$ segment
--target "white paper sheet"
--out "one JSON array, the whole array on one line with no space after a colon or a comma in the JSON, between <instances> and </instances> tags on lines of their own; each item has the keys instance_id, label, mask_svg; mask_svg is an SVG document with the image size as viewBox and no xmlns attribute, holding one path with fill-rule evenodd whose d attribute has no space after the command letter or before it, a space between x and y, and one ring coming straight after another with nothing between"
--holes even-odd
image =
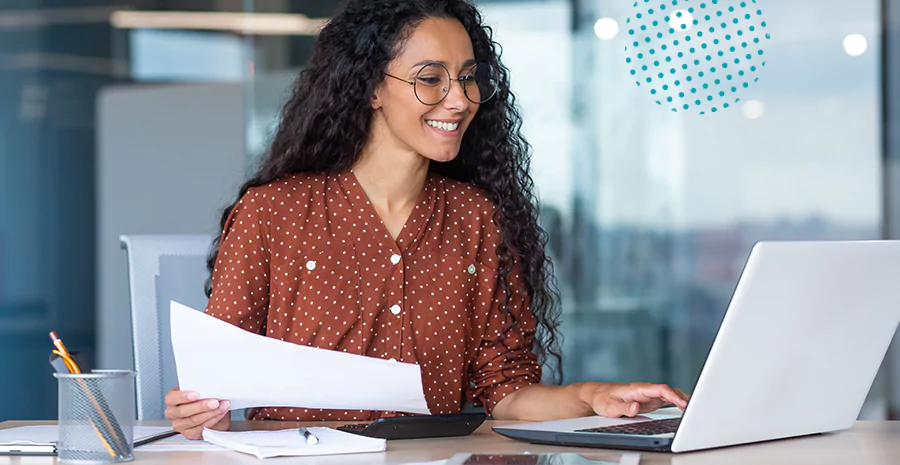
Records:
<instances>
[{"instance_id":1,"label":"white paper sheet","mask_svg":"<svg viewBox=\"0 0 900 465\"><path fill-rule=\"evenodd\" d=\"M0 443L9 443L19 441L27 441L37 443L54 443L58 441L58 425L30 425L0 430ZM141 426L135 426L133 432L133 438L136 441L171 430L173 428L167 427Z\"/></svg>"},{"instance_id":2,"label":"white paper sheet","mask_svg":"<svg viewBox=\"0 0 900 465\"><path fill-rule=\"evenodd\" d=\"M228 399L232 409L269 406L353 410L375 410L430 414L424 395L420 365L395 362L336 351L303 346L254 334L173 301L171 305L171 335L180 389L197 391L202 398Z\"/></svg>"}]
</instances>

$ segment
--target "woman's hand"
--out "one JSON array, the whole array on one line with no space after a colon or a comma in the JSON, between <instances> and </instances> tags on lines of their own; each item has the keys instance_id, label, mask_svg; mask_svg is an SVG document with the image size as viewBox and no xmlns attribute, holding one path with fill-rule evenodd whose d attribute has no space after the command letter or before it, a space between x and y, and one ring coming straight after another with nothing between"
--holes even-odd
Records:
<instances>
[{"instance_id":1,"label":"woman's hand","mask_svg":"<svg viewBox=\"0 0 900 465\"><path fill-rule=\"evenodd\" d=\"M640 383L584 383L581 387L581 399L598 415L609 417L632 417L642 413L648 413L664 406L673 404L682 410L686 408L690 396L679 389L662 384Z\"/></svg>"},{"instance_id":2,"label":"woman's hand","mask_svg":"<svg viewBox=\"0 0 900 465\"><path fill-rule=\"evenodd\" d=\"M170 390L165 397L165 417L172 421L173 429L179 432L189 439L202 439L202 429L207 428L219 430L227 430L230 425L230 404L229 400L200 399L198 393L191 391L181 391L177 387Z\"/></svg>"}]
</instances>

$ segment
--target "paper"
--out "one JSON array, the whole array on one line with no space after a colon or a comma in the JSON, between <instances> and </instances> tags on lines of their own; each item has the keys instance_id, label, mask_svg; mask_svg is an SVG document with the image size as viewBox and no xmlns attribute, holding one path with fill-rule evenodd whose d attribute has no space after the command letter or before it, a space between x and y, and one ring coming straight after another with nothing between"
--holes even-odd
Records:
<instances>
[{"instance_id":1,"label":"paper","mask_svg":"<svg viewBox=\"0 0 900 465\"><path fill-rule=\"evenodd\" d=\"M229 450L209 443L202 440L190 440L180 434L175 436L158 440L148 444L135 448L136 452L162 452L177 451L182 452L189 451L194 452L209 451L230 452Z\"/></svg>"},{"instance_id":2,"label":"paper","mask_svg":"<svg viewBox=\"0 0 900 465\"><path fill-rule=\"evenodd\" d=\"M297 429L265 431L227 432L205 429L202 436L208 442L240 452L255 455L258 459L281 456L302 456L381 452L387 448L385 439L371 438L324 427L314 427L307 429L319 439L318 443L314 445L309 445Z\"/></svg>"},{"instance_id":3,"label":"paper","mask_svg":"<svg viewBox=\"0 0 900 465\"><path fill-rule=\"evenodd\" d=\"M331 350L307 347L254 334L173 301L171 305L171 336L180 389L196 391L201 397L230 400L232 410L253 407L290 407L353 410L372 410L430 414L424 395L420 365L389 361Z\"/></svg>"},{"instance_id":4,"label":"paper","mask_svg":"<svg viewBox=\"0 0 900 465\"><path fill-rule=\"evenodd\" d=\"M56 443L59 437L57 425L31 425L0 430L0 443L4 443L21 442L25 441L35 443L45 444ZM133 433L134 440L136 441L168 431L173 428L170 427L135 426Z\"/></svg>"}]
</instances>

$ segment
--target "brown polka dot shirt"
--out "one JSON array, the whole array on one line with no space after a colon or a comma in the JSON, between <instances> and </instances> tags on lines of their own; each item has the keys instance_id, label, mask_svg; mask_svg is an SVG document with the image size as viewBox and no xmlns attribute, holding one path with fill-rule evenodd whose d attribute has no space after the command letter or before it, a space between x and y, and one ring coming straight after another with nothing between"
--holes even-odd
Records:
<instances>
[{"instance_id":1,"label":"brown polka dot shirt","mask_svg":"<svg viewBox=\"0 0 900 465\"><path fill-rule=\"evenodd\" d=\"M499 230L492 220L493 205L481 190L431 173L420 198L395 242L350 170L340 174L296 174L248 191L229 214L213 275L213 292L205 312L251 332L304 345L421 365L425 396L432 414L459 413L467 400L483 405L489 415L496 403L515 390L540 381L541 369L532 351L535 324L521 280L515 270L509 275L511 316L502 311L504 296L498 271ZM369 420L397 414L392 412L348 411L274 407L250 410L250 418L288 420Z\"/></svg>"}]
</instances>

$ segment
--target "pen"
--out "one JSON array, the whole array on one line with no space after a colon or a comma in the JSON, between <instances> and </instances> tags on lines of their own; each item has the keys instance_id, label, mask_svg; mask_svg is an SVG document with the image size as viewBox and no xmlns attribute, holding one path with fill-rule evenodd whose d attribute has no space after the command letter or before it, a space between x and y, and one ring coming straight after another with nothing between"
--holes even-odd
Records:
<instances>
[{"instance_id":1,"label":"pen","mask_svg":"<svg viewBox=\"0 0 900 465\"><path fill-rule=\"evenodd\" d=\"M308 445L314 445L318 444L318 438L310 432L307 428L303 427L299 428L299 433L303 435L306 439Z\"/></svg>"},{"instance_id":2,"label":"pen","mask_svg":"<svg viewBox=\"0 0 900 465\"><path fill-rule=\"evenodd\" d=\"M160 440L168 438L179 434L176 430L172 430L161 433L139 440L135 441L134 446L135 448L141 446Z\"/></svg>"}]
</instances>

